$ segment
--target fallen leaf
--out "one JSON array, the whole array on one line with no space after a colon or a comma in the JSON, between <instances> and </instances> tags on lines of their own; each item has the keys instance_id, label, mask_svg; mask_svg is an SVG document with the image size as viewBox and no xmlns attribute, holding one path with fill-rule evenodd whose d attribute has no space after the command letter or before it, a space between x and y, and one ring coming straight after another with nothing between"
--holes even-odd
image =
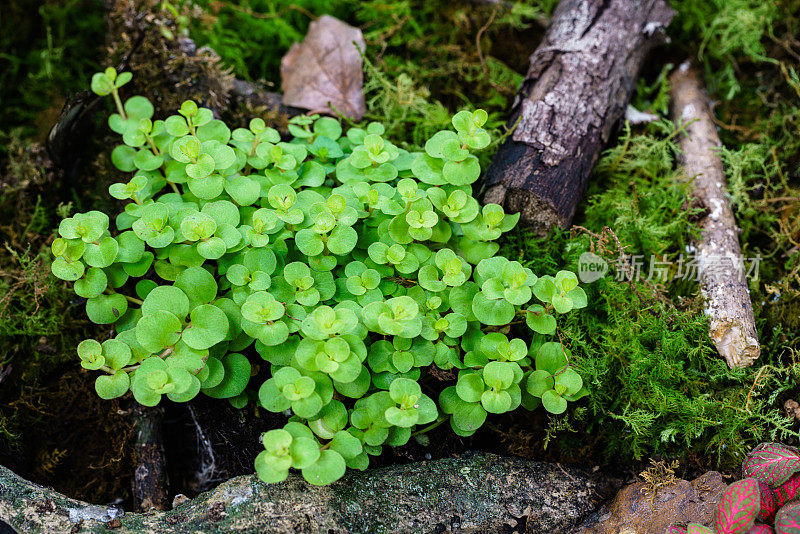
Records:
<instances>
[{"instance_id":1,"label":"fallen leaf","mask_svg":"<svg viewBox=\"0 0 800 534\"><path fill-rule=\"evenodd\" d=\"M333 108L354 120L359 120L366 111L363 89L363 64L359 49L364 51L366 44L361 30L325 14L310 24L308 34L302 43L294 43L281 62L281 72L284 104L316 111L321 111Z\"/></svg>"}]
</instances>

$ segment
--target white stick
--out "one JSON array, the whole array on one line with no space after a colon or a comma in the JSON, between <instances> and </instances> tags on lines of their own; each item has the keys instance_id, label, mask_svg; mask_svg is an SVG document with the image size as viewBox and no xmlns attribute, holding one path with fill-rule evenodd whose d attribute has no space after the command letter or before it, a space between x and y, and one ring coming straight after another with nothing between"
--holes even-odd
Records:
<instances>
[{"instance_id":1,"label":"white stick","mask_svg":"<svg viewBox=\"0 0 800 534\"><path fill-rule=\"evenodd\" d=\"M710 336L720 354L724 357L731 368L748 366L760 355L760 349L738 236L739 230L724 189L725 177L720 153L721 143L714 124L712 113L698 74L685 63L672 74L670 81L672 89L674 123L685 126L685 135L681 135L680 144L683 153L681 159L687 176L692 182L694 195L704 204L708 213L700 223L701 237L695 244L701 288L705 301L705 314L710 318Z\"/></svg>"}]
</instances>

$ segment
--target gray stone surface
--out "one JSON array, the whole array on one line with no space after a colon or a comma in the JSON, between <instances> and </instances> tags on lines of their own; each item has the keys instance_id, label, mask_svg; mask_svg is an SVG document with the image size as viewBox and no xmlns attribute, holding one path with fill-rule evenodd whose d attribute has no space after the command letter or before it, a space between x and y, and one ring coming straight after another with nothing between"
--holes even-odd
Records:
<instances>
[{"instance_id":1,"label":"gray stone surface","mask_svg":"<svg viewBox=\"0 0 800 534\"><path fill-rule=\"evenodd\" d=\"M341 480L327 487L310 486L301 477L294 475L281 484L266 485L253 475L236 477L170 511L141 514L127 513L106 506L88 505L24 480L0 466L0 518L21 532L66 532L80 524L80 532L293 532L360 533L415 532L504 532L569 533L617 490L619 483L600 474L553 464L480 453L465 456L349 473Z\"/></svg>"}]
</instances>

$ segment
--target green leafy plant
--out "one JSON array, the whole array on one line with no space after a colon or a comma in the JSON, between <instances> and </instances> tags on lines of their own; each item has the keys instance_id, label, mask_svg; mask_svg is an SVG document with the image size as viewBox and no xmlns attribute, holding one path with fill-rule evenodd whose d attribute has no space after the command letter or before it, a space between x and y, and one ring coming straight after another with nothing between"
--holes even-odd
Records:
<instances>
[{"instance_id":1,"label":"green leafy plant","mask_svg":"<svg viewBox=\"0 0 800 534\"><path fill-rule=\"evenodd\" d=\"M94 91L113 95L118 109L108 123L124 140L111 154L116 166L133 177L108 188L111 195L127 202L111 230L109 217L100 212L79 213L63 221L53 247L53 274L75 283L75 292L86 299L86 313L95 324L114 325L117 335L104 341L86 340L77 347L84 368L102 371L95 384L101 398L119 397L130 391L139 403L152 407L164 397L182 403L202 393L243 407L253 398L267 411L292 413L286 427L263 434L264 450L255 461L260 478L270 483L282 480L293 467L312 484L326 484L341 477L347 467L363 470L384 445L396 446L449 420L454 432L468 437L482 425L488 415L539 406L557 415L587 392L561 344L543 340L556 329L556 316L586 306L586 296L571 271L540 277L519 263L497 255L497 238L515 225L520 215L507 215L499 205L478 206L471 189L481 170L474 152L490 144L483 110L458 112L451 121L455 129L437 132L420 153L409 153L383 138L383 126L373 123L345 131L332 118L298 117L289 122L293 138L287 142L258 118L234 131L192 102L183 103L178 115L153 121L151 104L137 95L122 103L116 90L131 78L109 69L93 78ZM421 381L431 367L459 372L457 382L441 391ZM527 323L536 333L530 343L514 334ZM253 376L267 376L255 392L250 384Z\"/></svg>"},{"instance_id":2,"label":"green leafy plant","mask_svg":"<svg viewBox=\"0 0 800 534\"><path fill-rule=\"evenodd\" d=\"M753 525L760 512L760 497L758 481L752 478L747 478L729 485L723 495L714 518L715 530L721 534L732 534L747 533Z\"/></svg>"}]
</instances>

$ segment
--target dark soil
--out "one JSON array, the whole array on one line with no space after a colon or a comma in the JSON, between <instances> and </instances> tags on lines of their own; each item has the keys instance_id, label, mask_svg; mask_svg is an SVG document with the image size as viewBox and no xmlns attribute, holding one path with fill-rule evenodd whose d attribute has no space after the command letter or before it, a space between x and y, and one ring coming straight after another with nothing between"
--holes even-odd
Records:
<instances>
[{"instance_id":1,"label":"dark soil","mask_svg":"<svg viewBox=\"0 0 800 534\"><path fill-rule=\"evenodd\" d=\"M72 370L56 376L38 387L25 389L19 399L9 405L26 424L13 447L0 441L0 462L25 478L52 487L69 496L97 503L129 503L133 468L132 449L133 421L130 401L126 399L105 401L94 394L93 379L88 372Z\"/></svg>"}]
</instances>

